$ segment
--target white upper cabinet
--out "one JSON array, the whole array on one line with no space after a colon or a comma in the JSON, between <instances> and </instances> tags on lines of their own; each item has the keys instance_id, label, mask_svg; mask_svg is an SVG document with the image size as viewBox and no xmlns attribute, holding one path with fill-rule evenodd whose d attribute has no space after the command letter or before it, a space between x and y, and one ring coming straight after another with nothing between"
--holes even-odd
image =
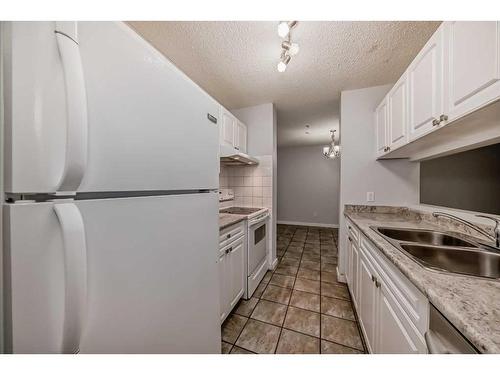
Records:
<instances>
[{"instance_id":1,"label":"white upper cabinet","mask_svg":"<svg viewBox=\"0 0 500 375\"><path fill-rule=\"evenodd\" d=\"M220 140L220 144L229 146L233 147L236 120L232 114L223 107L221 107L221 111Z\"/></svg>"},{"instance_id":2,"label":"white upper cabinet","mask_svg":"<svg viewBox=\"0 0 500 375\"><path fill-rule=\"evenodd\" d=\"M388 151L387 146L387 138L386 134L387 128L387 100L385 99L377 108L375 112L376 134L376 153L378 157L384 154Z\"/></svg>"},{"instance_id":3,"label":"white upper cabinet","mask_svg":"<svg viewBox=\"0 0 500 375\"><path fill-rule=\"evenodd\" d=\"M447 38L446 49L447 65L446 76L446 101L448 121L451 121L485 105L500 96L500 22L472 22L462 21L460 22L448 22L444 25Z\"/></svg>"},{"instance_id":4,"label":"white upper cabinet","mask_svg":"<svg viewBox=\"0 0 500 375\"><path fill-rule=\"evenodd\" d=\"M487 110L479 111L500 98L500 22L447 21L441 24L412 62L397 83L389 92L375 111L376 141L376 157L381 158L409 158L413 160L422 160L484 145L500 135L497 120ZM433 133L444 126L447 130L443 132ZM471 114L466 120L455 121ZM458 126L448 127L453 122ZM384 135L384 118L386 122Z\"/></svg>"},{"instance_id":5,"label":"white upper cabinet","mask_svg":"<svg viewBox=\"0 0 500 375\"><path fill-rule=\"evenodd\" d=\"M394 150L408 142L408 102L407 98L408 96L407 77L405 74L388 94L388 120L387 124L388 128L387 135L389 151Z\"/></svg>"},{"instance_id":6,"label":"white upper cabinet","mask_svg":"<svg viewBox=\"0 0 500 375\"><path fill-rule=\"evenodd\" d=\"M435 126L439 125L438 119L443 112L443 106L442 102L443 92L443 32L441 26L427 43L417 56L408 69L409 85L409 105L410 117L409 124L410 140L413 140L433 130Z\"/></svg>"},{"instance_id":7,"label":"white upper cabinet","mask_svg":"<svg viewBox=\"0 0 500 375\"><path fill-rule=\"evenodd\" d=\"M233 114L223 107L221 105L220 115L221 119L220 132L220 146L226 146L232 148L237 152L247 153L247 126L237 119Z\"/></svg>"},{"instance_id":8,"label":"white upper cabinet","mask_svg":"<svg viewBox=\"0 0 500 375\"><path fill-rule=\"evenodd\" d=\"M234 147L241 152L246 153L247 151L247 126L238 120L236 122L234 138Z\"/></svg>"}]
</instances>

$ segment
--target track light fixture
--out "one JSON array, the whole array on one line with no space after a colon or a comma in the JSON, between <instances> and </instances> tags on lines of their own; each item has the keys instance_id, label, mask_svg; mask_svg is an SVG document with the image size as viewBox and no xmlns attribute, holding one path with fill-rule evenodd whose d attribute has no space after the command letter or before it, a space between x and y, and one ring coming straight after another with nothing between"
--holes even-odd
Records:
<instances>
[{"instance_id":1,"label":"track light fixture","mask_svg":"<svg viewBox=\"0 0 500 375\"><path fill-rule=\"evenodd\" d=\"M291 59L291 57L296 55L299 51L299 44L291 42L291 30L297 25L298 21L281 21L278 25L278 32L279 36L287 39L281 42L281 48L282 48L280 61L277 66L277 70L280 72L284 72L286 70L287 66Z\"/></svg>"}]
</instances>

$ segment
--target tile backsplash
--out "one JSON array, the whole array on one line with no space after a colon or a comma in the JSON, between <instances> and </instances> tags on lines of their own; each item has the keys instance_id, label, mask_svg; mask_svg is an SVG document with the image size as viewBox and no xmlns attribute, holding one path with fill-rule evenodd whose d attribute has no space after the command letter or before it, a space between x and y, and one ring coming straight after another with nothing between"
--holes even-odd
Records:
<instances>
[{"instance_id":1,"label":"tile backsplash","mask_svg":"<svg viewBox=\"0 0 500 375\"><path fill-rule=\"evenodd\" d=\"M221 205L228 206L228 205L262 207L272 208L272 155L258 156L259 164L255 166L221 166L219 180L219 185L221 192L225 189L232 189L234 196L233 202L222 202Z\"/></svg>"}]
</instances>

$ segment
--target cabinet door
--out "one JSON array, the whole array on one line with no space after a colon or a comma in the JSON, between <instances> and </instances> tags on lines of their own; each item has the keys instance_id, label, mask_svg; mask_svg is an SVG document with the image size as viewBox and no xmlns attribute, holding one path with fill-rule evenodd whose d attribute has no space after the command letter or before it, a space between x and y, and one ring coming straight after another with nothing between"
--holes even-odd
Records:
<instances>
[{"instance_id":1,"label":"cabinet door","mask_svg":"<svg viewBox=\"0 0 500 375\"><path fill-rule=\"evenodd\" d=\"M406 73L389 93L388 98L388 145L392 151L405 144L408 142L408 122L407 79Z\"/></svg>"},{"instance_id":2,"label":"cabinet door","mask_svg":"<svg viewBox=\"0 0 500 375\"><path fill-rule=\"evenodd\" d=\"M351 262L350 267L351 265L352 285L352 289L351 291L353 298L355 306L358 306L357 301L358 303L358 288L359 280L358 282L359 266L359 249L353 243L352 247L352 251Z\"/></svg>"},{"instance_id":3,"label":"cabinet door","mask_svg":"<svg viewBox=\"0 0 500 375\"><path fill-rule=\"evenodd\" d=\"M246 125L237 120L237 124L236 128L237 130L235 136L235 148L244 153L248 152L247 151L247 130Z\"/></svg>"},{"instance_id":4,"label":"cabinet door","mask_svg":"<svg viewBox=\"0 0 500 375\"><path fill-rule=\"evenodd\" d=\"M408 72L409 88L410 132L409 136L411 141L437 128L433 123L434 120L439 118L443 111L442 99L443 93L443 27L440 27L423 48L409 67Z\"/></svg>"},{"instance_id":5,"label":"cabinet door","mask_svg":"<svg viewBox=\"0 0 500 375\"><path fill-rule=\"evenodd\" d=\"M236 305L244 293L245 280L244 263L244 256L245 252L244 239L247 237L243 237L232 245L230 251L227 256L229 264L229 270L228 274L229 278L230 292L228 296L229 306L229 311L231 311Z\"/></svg>"},{"instance_id":6,"label":"cabinet door","mask_svg":"<svg viewBox=\"0 0 500 375\"><path fill-rule=\"evenodd\" d=\"M376 136L376 155L379 156L383 155L386 151L387 143L387 134L386 136L387 128L387 102L385 98L384 101L377 108L375 112Z\"/></svg>"},{"instance_id":7,"label":"cabinet door","mask_svg":"<svg viewBox=\"0 0 500 375\"><path fill-rule=\"evenodd\" d=\"M347 282L349 288L352 288L351 269L351 265L350 267L352 255L352 240L348 234L347 234L345 244L346 242L346 257L345 274ZM347 233L349 233L347 229Z\"/></svg>"},{"instance_id":8,"label":"cabinet door","mask_svg":"<svg viewBox=\"0 0 500 375\"><path fill-rule=\"evenodd\" d=\"M225 255L221 255L218 262L219 276L219 282L220 304L220 316L221 324L225 319L229 311L228 294L228 279L227 275L228 267L227 257Z\"/></svg>"},{"instance_id":9,"label":"cabinet door","mask_svg":"<svg viewBox=\"0 0 500 375\"><path fill-rule=\"evenodd\" d=\"M500 96L500 22L478 22L462 21L460 22L449 22L445 23L447 39L446 49L447 65L446 78L447 98L446 102L448 119L450 121L487 104Z\"/></svg>"},{"instance_id":10,"label":"cabinet door","mask_svg":"<svg viewBox=\"0 0 500 375\"><path fill-rule=\"evenodd\" d=\"M234 147L234 142L235 126L236 122L234 117L226 110L223 107L221 110L221 118L222 122L221 124L220 143L230 147Z\"/></svg>"},{"instance_id":11,"label":"cabinet door","mask_svg":"<svg viewBox=\"0 0 500 375\"><path fill-rule=\"evenodd\" d=\"M382 283L379 289L378 300L377 333L377 344L375 349L377 354L403 354L426 353L425 343L423 338L417 332L410 322L390 291Z\"/></svg>"},{"instance_id":12,"label":"cabinet door","mask_svg":"<svg viewBox=\"0 0 500 375\"><path fill-rule=\"evenodd\" d=\"M373 272L364 255L361 252L359 260L359 277L358 275L359 285L358 292L359 294L358 305L360 321L362 327L365 335L367 345L370 352L374 351L375 340L376 308L376 298L377 290L372 279Z\"/></svg>"}]
</instances>

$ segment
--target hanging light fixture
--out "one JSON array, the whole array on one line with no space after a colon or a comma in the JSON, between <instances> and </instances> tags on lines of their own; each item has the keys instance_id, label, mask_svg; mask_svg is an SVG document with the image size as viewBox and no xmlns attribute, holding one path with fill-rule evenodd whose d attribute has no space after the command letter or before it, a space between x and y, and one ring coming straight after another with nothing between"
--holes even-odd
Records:
<instances>
[{"instance_id":1,"label":"hanging light fixture","mask_svg":"<svg viewBox=\"0 0 500 375\"><path fill-rule=\"evenodd\" d=\"M340 157L340 145L336 144L335 141L335 134L336 130L330 130L331 136L331 141L329 145L323 147L323 154L326 158L330 159L334 159Z\"/></svg>"}]
</instances>

